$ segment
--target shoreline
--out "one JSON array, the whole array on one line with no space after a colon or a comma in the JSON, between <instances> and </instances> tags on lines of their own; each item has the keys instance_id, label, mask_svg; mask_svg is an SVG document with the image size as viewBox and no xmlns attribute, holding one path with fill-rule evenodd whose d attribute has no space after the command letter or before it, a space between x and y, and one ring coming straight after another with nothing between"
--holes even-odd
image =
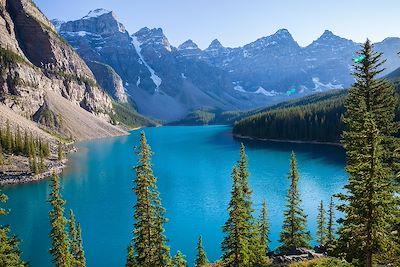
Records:
<instances>
[{"instance_id":1,"label":"shoreline","mask_svg":"<svg viewBox=\"0 0 400 267\"><path fill-rule=\"evenodd\" d=\"M69 149L63 153L65 153L65 158L61 161L54 160L50 160L50 166L47 170L42 173L34 175L29 172L25 172L17 174L13 174L12 172L6 173L0 173L0 187L9 186L16 186L24 184L38 182L50 178L53 173L60 175L67 166L68 160L67 155L78 151L75 145L78 141L76 141L65 144ZM131 129L127 130L126 135L129 135L129 131L137 131L146 127L136 127ZM84 141L98 139L100 138L92 138ZM111 136L114 137L123 136L121 135Z\"/></svg>"},{"instance_id":2,"label":"shoreline","mask_svg":"<svg viewBox=\"0 0 400 267\"><path fill-rule=\"evenodd\" d=\"M329 142L311 141L291 140L270 139L266 138L259 138L247 136L240 135L236 134L232 134L235 138L251 140L263 141L270 142L287 143L306 144L326 145L341 147L343 147L343 145L339 143Z\"/></svg>"},{"instance_id":3,"label":"shoreline","mask_svg":"<svg viewBox=\"0 0 400 267\"><path fill-rule=\"evenodd\" d=\"M56 162L54 166L50 167L47 171L44 172L39 174L33 175L31 173L27 173L15 175L11 175L3 174L2 175L0 179L0 187L7 186L15 186L30 183L41 181L51 177L52 174L55 173L59 175L67 165L68 160L66 159L60 162Z\"/></svg>"}]
</instances>

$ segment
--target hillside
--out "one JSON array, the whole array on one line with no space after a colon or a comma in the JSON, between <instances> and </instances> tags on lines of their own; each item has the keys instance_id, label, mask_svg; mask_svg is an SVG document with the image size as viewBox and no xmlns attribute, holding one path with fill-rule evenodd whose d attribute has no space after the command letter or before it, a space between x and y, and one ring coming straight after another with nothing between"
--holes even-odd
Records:
<instances>
[{"instance_id":1,"label":"hillside","mask_svg":"<svg viewBox=\"0 0 400 267\"><path fill-rule=\"evenodd\" d=\"M233 128L233 134L239 137L249 137L263 139L286 140L339 143L341 132L345 129L341 120L345 110L344 105L344 98L346 95L346 90L339 91L334 91L324 94L318 94L299 99L295 101L284 103L271 107L267 108L245 118L236 123ZM400 92L400 77L397 70L385 77L390 80L395 84L397 92ZM398 108L396 113L398 120L400 117L400 109Z\"/></svg>"}]
</instances>

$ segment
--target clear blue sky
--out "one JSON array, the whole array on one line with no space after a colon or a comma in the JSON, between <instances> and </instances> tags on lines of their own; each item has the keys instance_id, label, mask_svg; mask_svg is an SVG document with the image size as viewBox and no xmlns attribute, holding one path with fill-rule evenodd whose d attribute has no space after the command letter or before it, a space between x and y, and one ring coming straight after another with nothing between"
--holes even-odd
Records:
<instances>
[{"instance_id":1,"label":"clear blue sky","mask_svg":"<svg viewBox=\"0 0 400 267\"><path fill-rule=\"evenodd\" d=\"M218 38L224 46L236 47L241 46L264 36L269 35L281 28L287 28L299 44L303 46L307 45L320 36L326 28L338 35L359 42L364 41L367 37L376 42L390 36L400 36L400 0L33 0L49 18L58 18L64 20L72 20L81 18L93 9L102 8L115 11L120 21L125 25L129 32L133 33L143 27L161 27L172 44L176 46L189 38L193 40L202 48L206 48L213 39Z\"/></svg>"}]
</instances>

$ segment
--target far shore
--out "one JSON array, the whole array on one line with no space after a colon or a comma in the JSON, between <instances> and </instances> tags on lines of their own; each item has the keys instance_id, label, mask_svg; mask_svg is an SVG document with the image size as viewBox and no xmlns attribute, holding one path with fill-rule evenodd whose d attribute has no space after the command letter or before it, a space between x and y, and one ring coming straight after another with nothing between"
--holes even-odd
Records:
<instances>
[{"instance_id":1,"label":"far shore","mask_svg":"<svg viewBox=\"0 0 400 267\"><path fill-rule=\"evenodd\" d=\"M234 134L233 135L235 138L252 140L263 141L275 142L286 143L290 143L309 144L330 145L333 146L343 147L343 145L339 143L329 142L311 141L293 140L289 140L271 139L258 138L254 137L240 135Z\"/></svg>"}]
</instances>

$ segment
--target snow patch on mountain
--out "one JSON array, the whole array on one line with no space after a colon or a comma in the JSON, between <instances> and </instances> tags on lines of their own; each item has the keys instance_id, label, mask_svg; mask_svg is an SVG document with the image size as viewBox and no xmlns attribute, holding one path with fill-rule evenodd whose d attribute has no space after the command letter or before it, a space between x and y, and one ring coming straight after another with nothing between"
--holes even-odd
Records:
<instances>
[{"instance_id":1,"label":"snow patch on mountain","mask_svg":"<svg viewBox=\"0 0 400 267\"><path fill-rule=\"evenodd\" d=\"M235 85L233 89L240 92L246 93L248 92L244 90L242 86L238 85L236 85L236 87Z\"/></svg>"},{"instance_id":2,"label":"snow patch on mountain","mask_svg":"<svg viewBox=\"0 0 400 267\"><path fill-rule=\"evenodd\" d=\"M313 77L312 80L314 84L314 86L313 90L319 92L335 89L344 89L343 85L341 84L333 84L330 82L326 84L322 83L318 77Z\"/></svg>"},{"instance_id":3,"label":"snow patch on mountain","mask_svg":"<svg viewBox=\"0 0 400 267\"><path fill-rule=\"evenodd\" d=\"M101 9L96 9L91 11L84 17L81 19L86 19L95 18L106 14L111 13L111 11L103 9L99 8Z\"/></svg>"},{"instance_id":4,"label":"snow patch on mountain","mask_svg":"<svg viewBox=\"0 0 400 267\"><path fill-rule=\"evenodd\" d=\"M274 96L280 95L279 94L279 93L273 90L269 91L268 91L261 86L259 86L257 90L254 92L252 93L256 94L260 94L271 97Z\"/></svg>"},{"instance_id":5,"label":"snow patch on mountain","mask_svg":"<svg viewBox=\"0 0 400 267\"><path fill-rule=\"evenodd\" d=\"M151 75L151 78L156 86L156 92L159 92L159 88L162 82L162 79L158 76L155 73L155 72L148 64L144 59L141 53L141 44L138 40L136 36L132 36L132 43L135 48L137 53L139 56L141 61L146 67L149 71Z\"/></svg>"}]
</instances>

